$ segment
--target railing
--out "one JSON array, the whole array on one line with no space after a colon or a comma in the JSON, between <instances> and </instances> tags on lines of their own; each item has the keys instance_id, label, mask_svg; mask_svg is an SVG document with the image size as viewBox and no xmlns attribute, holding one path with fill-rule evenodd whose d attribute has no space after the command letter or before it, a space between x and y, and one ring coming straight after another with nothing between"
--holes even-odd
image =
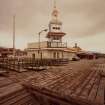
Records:
<instances>
[{"instance_id":1,"label":"railing","mask_svg":"<svg viewBox=\"0 0 105 105\"><path fill-rule=\"evenodd\" d=\"M67 48L67 43L57 42L47 42L47 47L50 48Z\"/></svg>"},{"instance_id":2,"label":"railing","mask_svg":"<svg viewBox=\"0 0 105 105\"><path fill-rule=\"evenodd\" d=\"M16 59L18 58L12 59L14 58L0 58L0 67L4 69L5 70L14 70L19 72L26 71L28 69L34 70L39 68L40 67L55 66L60 66L68 63L68 59L40 59L26 58Z\"/></svg>"}]
</instances>

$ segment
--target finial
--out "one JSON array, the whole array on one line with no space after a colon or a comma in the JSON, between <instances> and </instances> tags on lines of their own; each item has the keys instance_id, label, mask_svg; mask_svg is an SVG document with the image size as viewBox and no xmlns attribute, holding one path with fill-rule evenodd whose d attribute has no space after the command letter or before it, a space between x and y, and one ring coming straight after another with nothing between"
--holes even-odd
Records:
<instances>
[{"instance_id":1,"label":"finial","mask_svg":"<svg viewBox=\"0 0 105 105\"><path fill-rule=\"evenodd\" d=\"M56 0L54 0L54 8L56 8Z\"/></svg>"},{"instance_id":2,"label":"finial","mask_svg":"<svg viewBox=\"0 0 105 105\"><path fill-rule=\"evenodd\" d=\"M54 9L52 13L52 17L53 15L57 20L58 15L58 11L56 7L56 0L54 0Z\"/></svg>"}]
</instances>

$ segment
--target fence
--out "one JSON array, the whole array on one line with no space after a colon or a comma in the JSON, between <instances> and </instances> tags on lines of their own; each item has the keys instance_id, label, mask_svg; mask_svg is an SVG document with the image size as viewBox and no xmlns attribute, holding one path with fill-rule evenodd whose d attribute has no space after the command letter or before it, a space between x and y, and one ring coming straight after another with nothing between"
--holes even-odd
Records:
<instances>
[{"instance_id":1,"label":"fence","mask_svg":"<svg viewBox=\"0 0 105 105\"><path fill-rule=\"evenodd\" d=\"M0 58L0 67L5 70L13 70L21 72L22 71L26 71L28 69L34 70L32 69L36 70L34 69L39 69L41 66L43 68L49 66L60 66L65 64L69 62L68 61L67 59L39 59L25 58L19 58L21 59L13 58Z\"/></svg>"}]
</instances>

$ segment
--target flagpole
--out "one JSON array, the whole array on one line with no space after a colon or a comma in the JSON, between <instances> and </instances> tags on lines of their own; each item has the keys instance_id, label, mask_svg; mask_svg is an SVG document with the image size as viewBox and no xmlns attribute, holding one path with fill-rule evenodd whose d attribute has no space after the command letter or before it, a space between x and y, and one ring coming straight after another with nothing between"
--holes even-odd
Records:
<instances>
[{"instance_id":1,"label":"flagpole","mask_svg":"<svg viewBox=\"0 0 105 105\"><path fill-rule=\"evenodd\" d=\"M15 14L13 17L13 57L15 57Z\"/></svg>"}]
</instances>

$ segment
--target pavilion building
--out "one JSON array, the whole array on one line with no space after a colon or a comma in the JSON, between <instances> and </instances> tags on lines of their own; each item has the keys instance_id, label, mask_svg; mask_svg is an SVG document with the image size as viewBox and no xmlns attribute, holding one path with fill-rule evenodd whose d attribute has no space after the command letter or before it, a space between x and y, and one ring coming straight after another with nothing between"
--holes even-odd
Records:
<instances>
[{"instance_id":1,"label":"pavilion building","mask_svg":"<svg viewBox=\"0 0 105 105\"><path fill-rule=\"evenodd\" d=\"M54 7L52 13L52 18L50 22L49 23L48 28L48 32L46 36L46 38L49 40L47 41L40 42L40 40L39 38L39 42L29 43L28 44L27 53L28 57L36 58L37 60L37 58L50 59L67 59L71 60L75 55L76 51L71 49L67 47L67 43L64 43L62 39L62 38L67 34L62 31L62 22L57 18L59 18L58 14L59 16L59 12L56 6L56 4L54 4ZM40 36L40 33L39 34Z\"/></svg>"}]
</instances>

